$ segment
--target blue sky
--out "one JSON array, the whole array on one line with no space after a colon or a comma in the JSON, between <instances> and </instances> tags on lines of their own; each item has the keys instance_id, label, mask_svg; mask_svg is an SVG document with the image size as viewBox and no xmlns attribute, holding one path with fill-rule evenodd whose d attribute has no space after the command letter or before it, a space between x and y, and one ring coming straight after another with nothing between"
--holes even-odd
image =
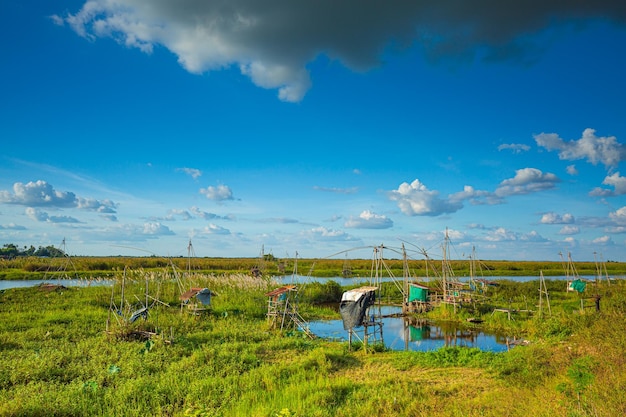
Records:
<instances>
[{"instance_id":1,"label":"blue sky","mask_svg":"<svg viewBox=\"0 0 626 417\"><path fill-rule=\"evenodd\" d=\"M375 1L316 2L231 0L227 2L199 1L98 0L5 2L0 3L0 25L3 62L0 66L0 244L58 246L65 240L68 253L78 255L140 255L185 256L191 239L196 256L257 256L262 249L279 257L326 257L348 250L348 256L370 258L371 252L352 249L379 245L425 249L433 257L440 256L444 231L448 229L455 258L468 257L474 246L481 259L555 260L570 252L574 260L626 260L626 8L621 1L576 2L544 1L515 6L493 1L392 2L391 6Z\"/></svg>"}]
</instances>

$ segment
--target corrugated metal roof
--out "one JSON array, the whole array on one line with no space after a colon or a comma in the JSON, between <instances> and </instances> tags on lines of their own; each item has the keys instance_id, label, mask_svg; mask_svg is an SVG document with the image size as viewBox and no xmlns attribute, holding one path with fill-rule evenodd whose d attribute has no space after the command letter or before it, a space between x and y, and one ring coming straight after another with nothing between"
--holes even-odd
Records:
<instances>
[{"instance_id":1,"label":"corrugated metal roof","mask_svg":"<svg viewBox=\"0 0 626 417\"><path fill-rule=\"evenodd\" d=\"M205 288L191 288L191 289L182 294L179 298L181 300L185 301L190 299L196 295Z\"/></svg>"},{"instance_id":2,"label":"corrugated metal roof","mask_svg":"<svg viewBox=\"0 0 626 417\"><path fill-rule=\"evenodd\" d=\"M290 291L295 291L297 286L293 285L286 285L273 290L265 294L267 296L273 297Z\"/></svg>"}]
</instances>

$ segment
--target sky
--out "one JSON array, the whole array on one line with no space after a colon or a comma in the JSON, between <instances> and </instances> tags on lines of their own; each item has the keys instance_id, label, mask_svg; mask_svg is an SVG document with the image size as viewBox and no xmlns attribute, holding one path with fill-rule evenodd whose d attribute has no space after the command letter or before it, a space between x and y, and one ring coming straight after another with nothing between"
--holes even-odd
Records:
<instances>
[{"instance_id":1,"label":"sky","mask_svg":"<svg viewBox=\"0 0 626 417\"><path fill-rule=\"evenodd\" d=\"M172 0L33 1L0 2L0 245L60 247L72 255L255 257L268 252L279 258L371 258L374 246L385 245L391 258L404 243L411 258L440 257L446 232L454 259L530 260L626 261L626 2L614 1L579 2L551 0L517 2L441 0L437 2L416 1Z\"/></svg>"}]
</instances>

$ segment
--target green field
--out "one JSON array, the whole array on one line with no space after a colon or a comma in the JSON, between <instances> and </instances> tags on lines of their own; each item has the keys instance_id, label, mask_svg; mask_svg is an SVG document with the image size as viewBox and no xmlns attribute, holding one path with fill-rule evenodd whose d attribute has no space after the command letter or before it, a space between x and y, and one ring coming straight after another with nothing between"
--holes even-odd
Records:
<instances>
[{"instance_id":1,"label":"green field","mask_svg":"<svg viewBox=\"0 0 626 417\"><path fill-rule=\"evenodd\" d=\"M369 277L372 273L373 263L372 259L297 259L279 259L267 254L264 258L211 258L185 257L169 258L152 256L148 257L65 257L45 258L32 256L9 259L0 259L0 280L25 279L40 279L62 273L70 277L89 278L115 277L126 268L132 269L157 270L164 268L174 268L212 274L249 273L254 268L258 269L265 275L291 275L296 269L299 274L320 277L334 277L341 276L347 264L352 276ZM565 276L567 266L562 262L483 260L476 262L476 275L485 277L502 276L539 276L541 271L546 276ZM626 263L616 262L574 262L574 268L579 275L597 276L626 277ZM411 275L417 277L434 277L441 268L441 261L433 260L410 260L408 263ZM457 276L468 276L470 272L470 260L452 260L448 263ZM399 259L386 259L385 263L391 272L398 277L403 276L403 261Z\"/></svg>"},{"instance_id":2,"label":"green field","mask_svg":"<svg viewBox=\"0 0 626 417\"><path fill-rule=\"evenodd\" d=\"M299 331L271 329L267 320L267 291L276 287L267 277L253 278L249 273L179 273L170 265L145 265L158 259L139 259L123 274L119 265L109 264L118 283L113 286L70 287L48 291L39 287L3 290L0 295L0 416L355 416L441 415L450 416L611 416L626 414L626 335L626 284L622 279L589 287L582 295L565 291L564 282L547 280L552 312L537 313L538 282L503 281L479 301L456 310L440 307L426 314L432 320L456 321L461 326L469 316L482 319L484 328L498 329L529 341L502 354L466 348L444 348L429 352L409 352L351 349L344 343L309 338ZM308 320L337 317L337 312L322 305L336 302L345 288L333 282L300 286L300 313ZM206 286L216 293L211 311L196 317L180 306L181 287ZM146 285L151 306L148 318L129 323L127 317L145 301ZM535 310L535 314L516 314L510 322L505 315L492 314L494 307ZM386 299L396 303L400 298L391 283L380 288ZM202 272L218 265L218 260L202 259ZM601 295L601 310L596 312L593 295ZM219 268L233 268L230 260L219 260ZM237 266L243 272L259 260L249 260L250 264ZM124 306L120 278L124 277ZM181 258L179 268L184 269L187 261Z\"/></svg>"}]
</instances>

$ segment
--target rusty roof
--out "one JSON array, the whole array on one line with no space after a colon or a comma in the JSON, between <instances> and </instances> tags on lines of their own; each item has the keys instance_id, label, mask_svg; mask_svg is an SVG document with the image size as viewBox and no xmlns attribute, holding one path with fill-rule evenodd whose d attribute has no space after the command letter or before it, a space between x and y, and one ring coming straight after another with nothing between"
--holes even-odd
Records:
<instances>
[{"instance_id":1,"label":"rusty roof","mask_svg":"<svg viewBox=\"0 0 626 417\"><path fill-rule=\"evenodd\" d=\"M296 286L294 285L287 285L280 287L269 292L264 295L272 297L275 296L280 295L287 292L296 290Z\"/></svg>"},{"instance_id":2,"label":"rusty roof","mask_svg":"<svg viewBox=\"0 0 626 417\"><path fill-rule=\"evenodd\" d=\"M191 289L182 294L179 298L181 300L185 301L190 299L196 295L205 288L191 288Z\"/></svg>"}]
</instances>

